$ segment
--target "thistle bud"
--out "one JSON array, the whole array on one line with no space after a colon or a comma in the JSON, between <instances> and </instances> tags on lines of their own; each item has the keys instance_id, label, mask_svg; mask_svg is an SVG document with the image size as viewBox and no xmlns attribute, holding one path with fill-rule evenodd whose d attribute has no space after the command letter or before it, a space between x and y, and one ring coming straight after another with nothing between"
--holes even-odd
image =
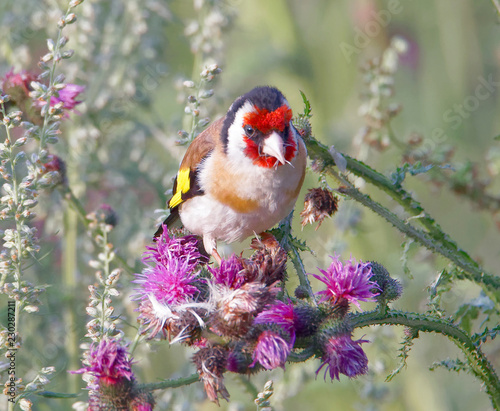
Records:
<instances>
[{"instance_id":1,"label":"thistle bud","mask_svg":"<svg viewBox=\"0 0 500 411\"><path fill-rule=\"evenodd\" d=\"M378 302L387 302L395 300L401 297L403 290L401 283L396 279L392 278L384 266L376 262L372 261L373 262L369 262L372 271L372 275L370 279L372 281L378 285L379 294L375 297Z\"/></svg>"}]
</instances>

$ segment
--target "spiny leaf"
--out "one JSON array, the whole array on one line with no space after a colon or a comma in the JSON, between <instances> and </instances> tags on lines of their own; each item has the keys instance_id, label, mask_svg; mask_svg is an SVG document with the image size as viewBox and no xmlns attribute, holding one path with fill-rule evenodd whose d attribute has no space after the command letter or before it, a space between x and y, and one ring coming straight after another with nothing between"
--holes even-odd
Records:
<instances>
[{"instance_id":1,"label":"spiny leaf","mask_svg":"<svg viewBox=\"0 0 500 411\"><path fill-rule=\"evenodd\" d=\"M470 372L471 370L467 363L464 362L458 359L452 360L451 359L447 359L442 361L433 363L433 364L429 369L432 371L440 367L445 368L450 371L460 372L461 371Z\"/></svg>"},{"instance_id":2,"label":"spiny leaf","mask_svg":"<svg viewBox=\"0 0 500 411\"><path fill-rule=\"evenodd\" d=\"M403 341L402 342L402 347L399 349L400 353L397 358L400 358L400 362L399 366L390 373L386 378L385 382L390 382L396 375L400 373L401 370L407 366L407 360L410 351L413 345L413 340L418 337L418 331L416 332L410 329L406 329L407 332Z\"/></svg>"},{"instance_id":3,"label":"spiny leaf","mask_svg":"<svg viewBox=\"0 0 500 411\"><path fill-rule=\"evenodd\" d=\"M312 117L311 111L312 111L310 102L306 96L305 93L300 90L299 90L303 100L304 104L304 112L301 114L299 114L299 117L303 117L308 118Z\"/></svg>"},{"instance_id":4,"label":"spiny leaf","mask_svg":"<svg viewBox=\"0 0 500 411\"><path fill-rule=\"evenodd\" d=\"M469 333L471 333L472 325L472 321L478 318L479 314L483 313L488 315L486 322L489 318L489 314L494 313L494 304L488 296L486 296L482 291L478 297L465 304L461 305L455 314L455 318L463 329Z\"/></svg>"},{"instance_id":5,"label":"spiny leaf","mask_svg":"<svg viewBox=\"0 0 500 411\"><path fill-rule=\"evenodd\" d=\"M433 315L435 315L440 318L444 317L445 313L443 309L440 306L441 298L442 294L448 292L451 288L451 284L453 277L450 271L443 269L434 282L428 287L429 297L429 302L428 304L429 308L428 312Z\"/></svg>"},{"instance_id":6,"label":"spiny leaf","mask_svg":"<svg viewBox=\"0 0 500 411\"><path fill-rule=\"evenodd\" d=\"M414 240L410 238L407 238L401 245L403 249L403 253L401 257L403 272L411 279L413 279L413 274L412 276L411 271L408 265L409 253L411 246L414 242Z\"/></svg>"},{"instance_id":7,"label":"spiny leaf","mask_svg":"<svg viewBox=\"0 0 500 411\"><path fill-rule=\"evenodd\" d=\"M500 325L498 325L491 329L491 330L486 327L484 331L480 333L473 334L471 338L475 345L476 344L480 344L485 342L489 337L492 341L500 332Z\"/></svg>"},{"instance_id":8,"label":"spiny leaf","mask_svg":"<svg viewBox=\"0 0 500 411\"><path fill-rule=\"evenodd\" d=\"M427 172L433 168L434 164L424 165L420 162L417 162L414 164L405 163L402 167L398 167L391 175L390 178L393 185L397 186L401 186L406 177L406 173L410 173L411 175L415 175Z\"/></svg>"}]
</instances>

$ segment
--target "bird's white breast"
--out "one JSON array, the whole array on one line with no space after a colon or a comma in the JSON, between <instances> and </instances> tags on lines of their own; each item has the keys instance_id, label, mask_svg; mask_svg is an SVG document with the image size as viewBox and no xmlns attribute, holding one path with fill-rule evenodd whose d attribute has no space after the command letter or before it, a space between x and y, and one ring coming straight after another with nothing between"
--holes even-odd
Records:
<instances>
[{"instance_id":1,"label":"bird's white breast","mask_svg":"<svg viewBox=\"0 0 500 411\"><path fill-rule=\"evenodd\" d=\"M228 156L215 152L201 164L198 173L200 185L205 194L188 200L180 207L180 215L184 226L192 232L210 239L228 242L239 241L256 233L260 233L272 227L284 218L293 209L304 175L306 160L306 152L304 144L299 137L297 154L290 163L272 168L266 168L254 165L251 160L243 156ZM233 162L227 159L233 157Z\"/></svg>"}]
</instances>

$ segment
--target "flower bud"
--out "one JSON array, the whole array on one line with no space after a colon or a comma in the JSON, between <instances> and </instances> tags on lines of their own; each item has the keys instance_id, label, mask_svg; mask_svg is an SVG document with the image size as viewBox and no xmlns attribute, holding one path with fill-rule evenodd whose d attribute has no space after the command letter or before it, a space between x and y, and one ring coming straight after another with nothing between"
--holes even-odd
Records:
<instances>
[{"instance_id":1,"label":"flower bud","mask_svg":"<svg viewBox=\"0 0 500 411\"><path fill-rule=\"evenodd\" d=\"M372 273L372 277L369 279L374 282L378 285L380 294L375 297L378 302L387 302L392 301L398 299L402 295L403 289L401 283L397 280L391 277L385 267L380 264L373 261L368 263L371 265Z\"/></svg>"}]
</instances>

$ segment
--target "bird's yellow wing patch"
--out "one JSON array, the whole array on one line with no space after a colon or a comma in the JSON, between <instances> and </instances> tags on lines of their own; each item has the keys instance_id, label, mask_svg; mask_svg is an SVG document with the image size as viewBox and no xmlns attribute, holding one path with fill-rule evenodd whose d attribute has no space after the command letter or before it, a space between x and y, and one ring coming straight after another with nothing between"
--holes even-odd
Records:
<instances>
[{"instance_id":1,"label":"bird's yellow wing patch","mask_svg":"<svg viewBox=\"0 0 500 411\"><path fill-rule=\"evenodd\" d=\"M180 169L177 175L176 182L176 190L173 196L170 200L168 204L170 208L174 208L183 202L182 195L186 193L190 190L191 185L190 176L190 168L183 168L185 169Z\"/></svg>"}]
</instances>

